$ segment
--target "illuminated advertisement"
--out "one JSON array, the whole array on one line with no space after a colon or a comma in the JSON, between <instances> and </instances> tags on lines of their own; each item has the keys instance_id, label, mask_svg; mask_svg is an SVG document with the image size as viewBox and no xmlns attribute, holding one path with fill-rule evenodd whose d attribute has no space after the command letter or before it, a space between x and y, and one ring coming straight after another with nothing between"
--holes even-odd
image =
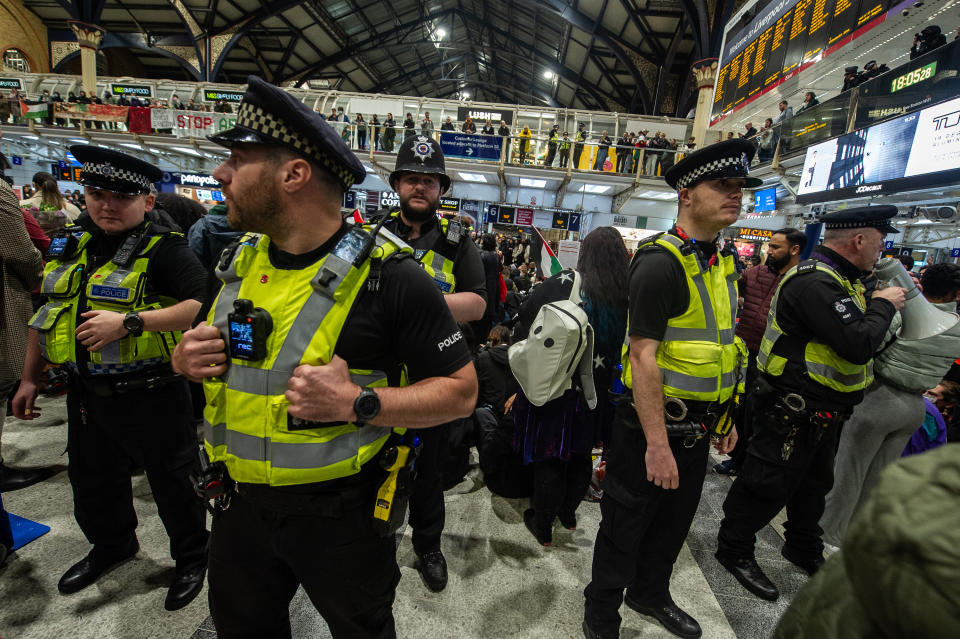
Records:
<instances>
[{"instance_id":1,"label":"illuminated advertisement","mask_svg":"<svg viewBox=\"0 0 960 639\"><path fill-rule=\"evenodd\" d=\"M960 180L960 98L958 98L848 134L808 147L798 189L797 202L804 203L837 200L856 196L877 195L953 182Z\"/></svg>"}]
</instances>

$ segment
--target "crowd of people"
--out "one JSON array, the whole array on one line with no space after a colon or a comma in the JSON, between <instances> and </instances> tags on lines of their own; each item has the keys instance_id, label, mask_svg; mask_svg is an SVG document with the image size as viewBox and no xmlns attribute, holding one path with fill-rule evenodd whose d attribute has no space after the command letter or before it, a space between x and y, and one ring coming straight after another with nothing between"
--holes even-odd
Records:
<instances>
[{"instance_id":1,"label":"crowd of people","mask_svg":"<svg viewBox=\"0 0 960 639\"><path fill-rule=\"evenodd\" d=\"M871 513L869 494L881 472L911 444L925 450L942 445L958 401L957 376L948 372L960 349L960 327L916 340L897 339L902 307L914 293L900 286L879 287L873 269L897 209L890 206L851 208L825 215L824 241L804 260L805 233L788 227L773 234L765 261L741 272L734 245L719 238L740 215L743 190L761 185L750 173L751 142L733 139L696 149L663 171L679 202L674 226L642 243L632 258L614 227L594 228L583 238L575 270L555 268L539 234L511 237L472 232L458 220L438 217L440 198L450 187L442 147L422 126L400 142L390 182L401 206L364 223L349 224L341 211L343 193L366 176L365 169L337 130L288 92L251 77L234 127L209 138L232 153L214 172L228 205L208 212L186 198L154 192L161 170L129 155L87 144L70 147L82 167L83 211L74 217L51 175L34 175L35 193L18 207L6 182L0 183L5 291L0 398L20 420L35 419L41 379L53 369L66 377L69 468L77 524L93 547L62 575L57 587L64 596L79 592L140 551L130 483L131 467L145 468L176 567L163 605L175 611L193 602L207 581L210 610L219 638L290 636L289 603L301 585L337 638L394 637L393 603L399 575L396 534L408 517L418 572L432 592L446 589L444 490L465 476L469 447L476 446L486 487L505 497L530 499L522 518L532 544L551 547L556 524L572 530L594 472L593 453L605 463L600 512L581 630L586 639L619 637L622 604L682 637L701 637L702 627L670 596L670 577L699 505L710 447L733 460L717 472L736 473L717 534L717 561L751 594L774 601L780 593L754 557L755 534L786 507L784 558L812 576L811 591L835 570L824 556L825 542L843 551L847 524ZM951 312L960 298L960 265L935 264L921 275L923 296ZM49 476L45 470L0 465L0 490L26 489ZM33 205L42 213L59 207L64 223L30 234ZM955 510L957 495L947 491L934 511ZM204 444L197 457L197 424Z\"/></svg>"}]
</instances>

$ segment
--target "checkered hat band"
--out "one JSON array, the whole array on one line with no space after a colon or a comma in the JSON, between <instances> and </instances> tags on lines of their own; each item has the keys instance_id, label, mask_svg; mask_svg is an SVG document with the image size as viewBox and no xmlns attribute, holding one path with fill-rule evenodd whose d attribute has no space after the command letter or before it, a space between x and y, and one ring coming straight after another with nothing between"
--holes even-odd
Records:
<instances>
[{"instance_id":1,"label":"checkered hat band","mask_svg":"<svg viewBox=\"0 0 960 639\"><path fill-rule=\"evenodd\" d=\"M686 188L691 184L706 177L715 174L720 174L719 177L746 177L748 174L748 165L743 162L743 158L740 155L723 158L709 162L697 168L683 176L677 181L677 189ZM736 167L738 170L738 175L732 176L728 174L728 169Z\"/></svg>"},{"instance_id":2,"label":"checkered hat band","mask_svg":"<svg viewBox=\"0 0 960 639\"><path fill-rule=\"evenodd\" d=\"M242 103L238 111L236 124L253 130L282 144L292 148L317 162L336 177L349 189L355 182L352 172L329 156L321 151L308 140L301 136L281 119L259 107L248 103Z\"/></svg>"},{"instance_id":3,"label":"checkered hat band","mask_svg":"<svg viewBox=\"0 0 960 639\"><path fill-rule=\"evenodd\" d=\"M83 164L83 172L87 177L94 176L110 180L123 181L129 182L146 190L150 189L151 183L149 179L143 174L117 167L109 163L99 163L87 162Z\"/></svg>"}]
</instances>

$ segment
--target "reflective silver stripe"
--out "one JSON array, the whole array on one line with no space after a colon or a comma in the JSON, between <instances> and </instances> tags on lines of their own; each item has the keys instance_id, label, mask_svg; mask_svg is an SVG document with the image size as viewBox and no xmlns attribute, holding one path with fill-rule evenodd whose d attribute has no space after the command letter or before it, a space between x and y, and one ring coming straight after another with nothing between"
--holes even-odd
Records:
<instances>
[{"instance_id":1,"label":"reflective silver stripe","mask_svg":"<svg viewBox=\"0 0 960 639\"><path fill-rule=\"evenodd\" d=\"M675 327L668 326L665 331L662 341L697 341L716 342L717 338L717 332L715 329Z\"/></svg>"},{"instance_id":2,"label":"reflective silver stripe","mask_svg":"<svg viewBox=\"0 0 960 639\"><path fill-rule=\"evenodd\" d=\"M233 308L233 301L239 297L239 293L242 282L241 280L234 280L224 283L217 298L214 310L213 325L219 329L225 338L229 335L228 328L228 316Z\"/></svg>"},{"instance_id":3,"label":"reflective silver stripe","mask_svg":"<svg viewBox=\"0 0 960 639\"><path fill-rule=\"evenodd\" d=\"M408 247L408 244L403 240L382 226L377 235L378 245L382 244L379 238L383 238L395 244L400 248Z\"/></svg>"},{"instance_id":4,"label":"reflective silver stripe","mask_svg":"<svg viewBox=\"0 0 960 639\"><path fill-rule=\"evenodd\" d=\"M690 392L703 393L712 393L718 390L716 377L706 378L693 376L660 367L660 370L664 386L668 386L674 388Z\"/></svg>"},{"instance_id":5,"label":"reflective silver stripe","mask_svg":"<svg viewBox=\"0 0 960 639\"><path fill-rule=\"evenodd\" d=\"M230 368L229 389L240 392L257 395L283 395L288 389L288 383L293 370L264 369L234 364ZM364 387L387 378L387 374L382 371L375 371L366 375L350 373L351 381Z\"/></svg>"},{"instance_id":6,"label":"reflective silver stripe","mask_svg":"<svg viewBox=\"0 0 960 639\"><path fill-rule=\"evenodd\" d=\"M733 387L736 381L736 375L734 371L729 371L721 374L721 388L728 388Z\"/></svg>"},{"instance_id":7,"label":"reflective silver stripe","mask_svg":"<svg viewBox=\"0 0 960 639\"><path fill-rule=\"evenodd\" d=\"M808 361L806 364L809 373L813 374L836 381L845 386L855 386L863 383L865 379L864 371L851 374L844 374L837 370L827 365Z\"/></svg>"},{"instance_id":8,"label":"reflective silver stripe","mask_svg":"<svg viewBox=\"0 0 960 639\"><path fill-rule=\"evenodd\" d=\"M362 448L390 435L390 429L368 426L346 432L329 441L312 443L288 443L274 442L269 438L261 438L228 429L224 424L211 425L205 421L204 426L204 438L214 447L226 445L228 453L242 460L256 462L269 462L273 468L299 469L309 470L327 467L355 457Z\"/></svg>"},{"instance_id":9,"label":"reflective silver stripe","mask_svg":"<svg viewBox=\"0 0 960 639\"><path fill-rule=\"evenodd\" d=\"M59 266L44 278L41 289L41 294L52 295L56 294L54 290L57 282L68 272L75 268L80 259L78 257L70 262L66 262Z\"/></svg>"},{"instance_id":10,"label":"reflective silver stripe","mask_svg":"<svg viewBox=\"0 0 960 639\"><path fill-rule=\"evenodd\" d=\"M134 272L127 269L117 269L105 278L102 283L105 286L118 287L127 276Z\"/></svg>"},{"instance_id":11,"label":"reflective silver stripe","mask_svg":"<svg viewBox=\"0 0 960 639\"><path fill-rule=\"evenodd\" d=\"M54 306L47 304L40 308L29 325L30 327L38 330L43 325L47 318L53 310L63 308L58 306Z\"/></svg>"},{"instance_id":12,"label":"reflective silver stripe","mask_svg":"<svg viewBox=\"0 0 960 639\"><path fill-rule=\"evenodd\" d=\"M735 329L732 328L728 329L722 329L719 331L720 343L725 345L732 344L735 338Z\"/></svg>"},{"instance_id":13,"label":"reflective silver stripe","mask_svg":"<svg viewBox=\"0 0 960 639\"><path fill-rule=\"evenodd\" d=\"M121 341L117 340L103 347L99 352L100 359L102 364L122 364L122 357L120 345Z\"/></svg>"}]
</instances>

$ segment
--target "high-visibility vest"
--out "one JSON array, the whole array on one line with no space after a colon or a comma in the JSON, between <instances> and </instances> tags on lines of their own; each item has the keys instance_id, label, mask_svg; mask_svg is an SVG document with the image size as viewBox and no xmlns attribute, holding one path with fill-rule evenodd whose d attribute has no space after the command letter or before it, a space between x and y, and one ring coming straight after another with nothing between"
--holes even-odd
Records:
<instances>
[{"instance_id":1,"label":"high-visibility vest","mask_svg":"<svg viewBox=\"0 0 960 639\"><path fill-rule=\"evenodd\" d=\"M41 292L49 301L30 318L29 326L38 332L41 356L52 364L78 364L76 327L84 321L79 314L92 310L105 310L123 313L140 312L168 307L176 304L179 300L146 292L147 271L154 248L172 232L151 234L149 221L144 227L142 247L127 265L121 265L108 261L90 274L87 246L93 236L79 227L69 227L64 233L77 239L77 247L73 254L50 260L45 266ZM178 331L144 331L141 336L126 335L97 351L88 351L84 356L85 372L93 375L127 373L153 368L168 361L182 334Z\"/></svg>"},{"instance_id":2,"label":"high-visibility vest","mask_svg":"<svg viewBox=\"0 0 960 639\"><path fill-rule=\"evenodd\" d=\"M412 249L413 256L421 266L434 281L443 295L451 294L455 292L456 281L453 270L456 262L433 249L428 250ZM449 251L454 256L463 234L458 225L457 229L451 229L447 218L440 218L437 223L444 238ZM395 243L406 245L406 242L387 230L381 229L380 233ZM395 210L389 217L399 220L400 212Z\"/></svg>"},{"instance_id":3,"label":"high-visibility vest","mask_svg":"<svg viewBox=\"0 0 960 639\"><path fill-rule=\"evenodd\" d=\"M776 312L779 296L785 284L794 277L814 272L824 273L835 279L848 295L850 299L863 313L866 309L865 288L859 280L852 283L827 264L817 260L805 260L788 271L783 277L771 302L767 325L758 356L758 370L774 377L782 375L789 359L778 353L784 350L777 347L779 341L794 339L782 330L777 321ZM847 393L859 391L871 386L873 379L873 359L862 365L852 363L846 360L827 344L814 338L803 344L804 359L803 365L807 374L812 381L835 391Z\"/></svg>"},{"instance_id":4,"label":"high-visibility vest","mask_svg":"<svg viewBox=\"0 0 960 639\"><path fill-rule=\"evenodd\" d=\"M248 299L271 316L273 329L267 339L267 356L261 361L248 361L231 358L227 348L228 370L222 377L205 379L204 444L211 461L223 461L234 481L279 486L326 481L355 474L378 453L390 436L392 429L351 423L323 424L303 423L288 417L285 393L294 370L301 365L320 365L328 363L350 312L367 281L373 258L382 261L410 250L385 239L380 233L371 256L357 266L352 263L360 253L355 241L347 236L327 255L307 270L274 269L268 256L269 236L246 234L231 257L217 266L216 275L224 283L206 319L225 336L229 335L228 316L236 299ZM350 376L359 386L375 388L389 386L386 371L350 369ZM406 386L405 375L393 385Z\"/></svg>"},{"instance_id":5,"label":"high-visibility vest","mask_svg":"<svg viewBox=\"0 0 960 639\"><path fill-rule=\"evenodd\" d=\"M745 373L747 352L742 340L734 334L734 326L738 296L735 282L738 278L732 254L718 255L716 264L704 270L692 246L674 235L664 233L639 247L638 251L647 246L655 245L664 248L680 262L684 272L689 293L689 303L684 313L668 320L665 333L657 348L656 359L661 375L664 396L691 400L725 402L742 389ZM625 339L622 355L623 381L628 388L632 385L628 334Z\"/></svg>"}]
</instances>

